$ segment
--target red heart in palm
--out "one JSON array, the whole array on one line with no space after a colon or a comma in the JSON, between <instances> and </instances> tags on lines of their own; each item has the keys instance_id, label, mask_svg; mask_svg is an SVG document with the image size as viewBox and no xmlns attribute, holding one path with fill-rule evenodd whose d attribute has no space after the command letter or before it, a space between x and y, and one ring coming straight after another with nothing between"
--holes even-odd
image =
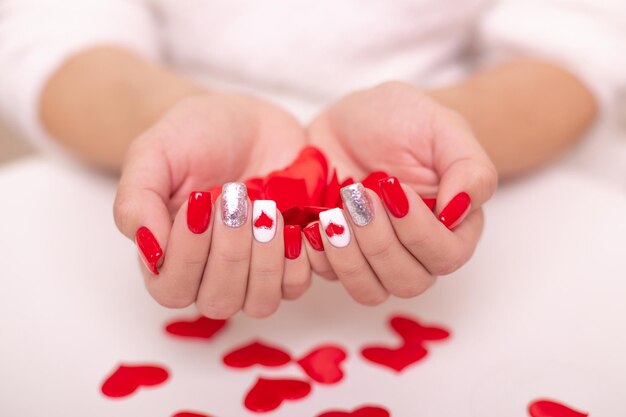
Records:
<instances>
[{"instance_id":1,"label":"red heart in palm","mask_svg":"<svg viewBox=\"0 0 626 417\"><path fill-rule=\"evenodd\" d=\"M165 329L169 334L180 337L189 338L209 339L222 329L223 329L226 324L226 320L216 320L201 316L193 320L188 321L184 320L174 321L167 324Z\"/></svg>"},{"instance_id":2,"label":"red heart in palm","mask_svg":"<svg viewBox=\"0 0 626 417\"><path fill-rule=\"evenodd\" d=\"M167 370L160 366L145 365L133 366L121 364L104 382L101 387L101 392L106 396L112 398L121 398L130 395L143 386L154 386L162 384L169 378L169 374Z\"/></svg>"},{"instance_id":3,"label":"red heart in palm","mask_svg":"<svg viewBox=\"0 0 626 417\"><path fill-rule=\"evenodd\" d=\"M351 412L341 411L329 411L322 414L318 415L318 417L391 417L388 411L380 407L374 406L364 406Z\"/></svg>"},{"instance_id":4,"label":"red heart in palm","mask_svg":"<svg viewBox=\"0 0 626 417\"><path fill-rule=\"evenodd\" d=\"M302 358L297 361L310 378L319 383L326 384L331 384L336 383L343 379L344 375L340 365L347 357L345 350L340 347L331 345L325 345L317 348Z\"/></svg>"},{"instance_id":5,"label":"red heart in palm","mask_svg":"<svg viewBox=\"0 0 626 417\"><path fill-rule=\"evenodd\" d=\"M258 364L270 367L275 367L285 365L291 361L290 355L281 349L264 344L257 341L226 354L223 358L223 362L228 366L235 368L246 368Z\"/></svg>"},{"instance_id":6,"label":"red heart in palm","mask_svg":"<svg viewBox=\"0 0 626 417\"><path fill-rule=\"evenodd\" d=\"M586 417L590 414L584 412L580 412L562 404L549 400L536 400L529 405L528 410L529 414L533 417Z\"/></svg>"},{"instance_id":7,"label":"red heart in palm","mask_svg":"<svg viewBox=\"0 0 626 417\"><path fill-rule=\"evenodd\" d=\"M290 400L297 400L305 397L311 392L311 387L310 382L293 379L273 379L259 378L255 384L247 394L244 400L244 404L251 412L266 412L271 411L279 407L283 401Z\"/></svg>"},{"instance_id":8,"label":"red heart in palm","mask_svg":"<svg viewBox=\"0 0 626 417\"><path fill-rule=\"evenodd\" d=\"M329 223L325 230L325 234L326 233L328 237L332 237L335 235L342 235L344 232L344 226L335 224L335 223L330 222L332 223Z\"/></svg>"},{"instance_id":9,"label":"red heart in palm","mask_svg":"<svg viewBox=\"0 0 626 417\"><path fill-rule=\"evenodd\" d=\"M363 348L361 354L368 360L399 372L403 371L407 367L425 358L428 352L424 347L418 344L408 344L395 349L381 346L372 346Z\"/></svg>"}]
</instances>

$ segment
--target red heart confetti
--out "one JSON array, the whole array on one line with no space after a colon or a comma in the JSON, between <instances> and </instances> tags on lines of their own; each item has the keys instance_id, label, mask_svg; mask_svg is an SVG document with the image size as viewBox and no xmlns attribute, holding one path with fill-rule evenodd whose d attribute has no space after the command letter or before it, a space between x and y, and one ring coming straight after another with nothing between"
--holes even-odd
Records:
<instances>
[{"instance_id":1,"label":"red heart confetti","mask_svg":"<svg viewBox=\"0 0 626 417\"><path fill-rule=\"evenodd\" d=\"M182 411L173 415L172 417L211 417L211 416L204 414L195 412L187 411Z\"/></svg>"},{"instance_id":2,"label":"red heart confetti","mask_svg":"<svg viewBox=\"0 0 626 417\"><path fill-rule=\"evenodd\" d=\"M246 368L257 364L269 367L276 367L284 365L291 361L290 355L284 351L276 347L270 346L258 341L256 341L244 346L236 349L227 354L222 358L225 365L235 368Z\"/></svg>"},{"instance_id":3,"label":"red heart confetti","mask_svg":"<svg viewBox=\"0 0 626 417\"><path fill-rule=\"evenodd\" d=\"M328 235L326 236L332 237L335 235L342 235L344 232L344 226L335 224L335 223L330 222L332 223L329 223L324 232Z\"/></svg>"},{"instance_id":4,"label":"red heart confetti","mask_svg":"<svg viewBox=\"0 0 626 417\"><path fill-rule=\"evenodd\" d=\"M291 400L289 401L298 400L304 398L311 392L311 386L309 382L295 379L273 379L259 378L255 384L245 396L244 403L245 407L250 411L260 413L274 410L280 406L283 401Z\"/></svg>"},{"instance_id":5,"label":"red heart confetti","mask_svg":"<svg viewBox=\"0 0 626 417\"><path fill-rule=\"evenodd\" d=\"M325 412L316 417L390 417L390 413L386 409L376 406L363 406L351 412L343 411L337 411L333 410Z\"/></svg>"},{"instance_id":6,"label":"red heart confetti","mask_svg":"<svg viewBox=\"0 0 626 417\"><path fill-rule=\"evenodd\" d=\"M551 400L542 399L540 400L536 400L530 403L528 407L529 415L533 417L587 417L589 413L577 411L567 406Z\"/></svg>"},{"instance_id":7,"label":"red heart confetti","mask_svg":"<svg viewBox=\"0 0 626 417\"><path fill-rule=\"evenodd\" d=\"M310 378L319 383L324 384L335 384L343 379L344 374L340 366L342 362L346 359L347 355L344 349L338 346L332 345L325 345L317 348L299 360L297 362L307 374Z\"/></svg>"},{"instance_id":8,"label":"red heart confetti","mask_svg":"<svg viewBox=\"0 0 626 417\"><path fill-rule=\"evenodd\" d=\"M187 321L183 320L170 322L166 325L165 330L168 333L174 336L186 338L210 339L227 325L227 320L216 320L201 316L195 319Z\"/></svg>"},{"instance_id":9,"label":"red heart confetti","mask_svg":"<svg viewBox=\"0 0 626 417\"><path fill-rule=\"evenodd\" d=\"M405 343L421 343L425 341L434 341L447 339L450 335L449 331L440 327L428 327L421 324L415 320L405 316L396 315L392 317L389 322L390 326L397 334L401 336Z\"/></svg>"},{"instance_id":10,"label":"red heart confetti","mask_svg":"<svg viewBox=\"0 0 626 417\"><path fill-rule=\"evenodd\" d=\"M391 348L379 346L371 346L363 348L361 353L364 358L372 362L389 368L397 372L401 372L409 366L425 358L428 352L424 347L418 344L412 345L404 345L398 348Z\"/></svg>"},{"instance_id":11,"label":"red heart confetti","mask_svg":"<svg viewBox=\"0 0 626 417\"><path fill-rule=\"evenodd\" d=\"M273 225L273 219L269 216L263 211L262 211L260 216L254 221L254 227L257 228L262 228L271 229Z\"/></svg>"},{"instance_id":12,"label":"red heart confetti","mask_svg":"<svg viewBox=\"0 0 626 417\"><path fill-rule=\"evenodd\" d=\"M110 398L120 398L128 396L132 394L141 387L156 386L165 382L170 377L168 372L164 367L153 365L126 365L122 364L108 377L106 378L101 387L102 394Z\"/></svg>"}]
</instances>

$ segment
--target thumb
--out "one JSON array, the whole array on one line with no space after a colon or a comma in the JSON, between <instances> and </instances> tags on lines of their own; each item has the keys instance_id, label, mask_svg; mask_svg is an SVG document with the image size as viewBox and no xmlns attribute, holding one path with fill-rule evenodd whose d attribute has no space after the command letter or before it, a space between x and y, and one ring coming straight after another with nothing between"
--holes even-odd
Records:
<instances>
[{"instance_id":1,"label":"thumb","mask_svg":"<svg viewBox=\"0 0 626 417\"><path fill-rule=\"evenodd\" d=\"M488 200L492 197L497 187L498 177L497 170L473 134L470 128L462 118L454 113L450 113L444 118L433 123L434 145L434 165L440 180L437 198L436 213L444 225L451 229L457 226L472 211L478 209Z\"/></svg>"},{"instance_id":2,"label":"thumb","mask_svg":"<svg viewBox=\"0 0 626 417\"><path fill-rule=\"evenodd\" d=\"M164 251L166 247L172 225L172 221L167 205L171 190L168 163L156 140L142 143L129 149L123 169L114 205L114 216L117 227L128 238L135 241L147 269L154 274L158 275L158 270L162 263Z\"/></svg>"}]
</instances>

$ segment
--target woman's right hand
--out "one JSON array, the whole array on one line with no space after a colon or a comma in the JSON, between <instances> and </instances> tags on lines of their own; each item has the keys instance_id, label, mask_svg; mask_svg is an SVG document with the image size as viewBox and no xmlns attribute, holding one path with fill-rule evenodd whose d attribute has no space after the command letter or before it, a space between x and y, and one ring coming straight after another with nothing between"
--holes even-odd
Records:
<instances>
[{"instance_id":1,"label":"woman's right hand","mask_svg":"<svg viewBox=\"0 0 626 417\"><path fill-rule=\"evenodd\" d=\"M252 222L256 220L250 201L237 184L231 185L226 193L216 200L214 211L208 191L210 187L252 176L260 176L287 165L305 144L305 131L294 118L278 107L248 96L218 93L207 93L188 97L180 101L149 129L134 140L127 152L114 207L115 221L121 232L138 244L144 264L143 271L148 292L162 305L180 309L195 302L201 314L214 318L227 318L242 309L252 316L260 317L269 315L278 307L281 297L296 298L306 290L310 281L310 269L305 252L293 259L285 259L282 218L278 210L272 210L272 203L258 203L257 211L263 208L273 220L273 228L255 228L254 239ZM296 238L293 230L287 230L290 239L300 239L299 229Z\"/></svg>"}]
</instances>

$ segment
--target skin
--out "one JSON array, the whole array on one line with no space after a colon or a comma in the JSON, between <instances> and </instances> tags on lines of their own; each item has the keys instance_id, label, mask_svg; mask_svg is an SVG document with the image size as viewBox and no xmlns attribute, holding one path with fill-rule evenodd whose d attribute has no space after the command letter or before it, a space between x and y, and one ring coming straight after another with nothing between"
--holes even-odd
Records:
<instances>
[{"instance_id":1,"label":"skin","mask_svg":"<svg viewBox=\"0 0 626 417\"><path fill-rule=\"evenodd\" d=\"M73 57L52 76L42 94L40 116L47 131L72 152L97 167L122 172L113 214L120 231L132 240L138 227L146 226L153 232L165 253L157 278L143 267L147 290L161 305L177 308L196 303L200 312L212 318L226 318L241 310L255 317L264 317L275 311L282 298L295 299L307 291L312 270L330 279L339 278L356 301L370 305L381 303L389 294L410 298L425 291L438 276L454 272L471 257L483 227L482 204L492 196L499 176L509 179L548 162L583 134L596 117L596 104L590 92L570 73L549 63L531 59L510 62L475 74L457 85L429 92L401 82L390 82L348 95L322 111L309 126L302 126L283 109L253 97L205 89L163 67L121 49L104 47L87 50ZM323 252L314 251L306 241L299 259L284 260L282 217L273 241L264 245L253 240L249 218L244 228L227 230L215 206L209 230L199 235L191 234L186 225L186 201L190 192L268 172L288 164L307 142L322 148L341 175L360 178L372 170L383 170L399 178L409 201L409 215L397 220L373 192L375 219L365 227L351 225L353 239L346 248L334 248L325 239ZM454 231L447 230L419 199L419 195L437 195L436 214L461 190L472 196L471 209Z\"/></svg>"}]
</instances>

